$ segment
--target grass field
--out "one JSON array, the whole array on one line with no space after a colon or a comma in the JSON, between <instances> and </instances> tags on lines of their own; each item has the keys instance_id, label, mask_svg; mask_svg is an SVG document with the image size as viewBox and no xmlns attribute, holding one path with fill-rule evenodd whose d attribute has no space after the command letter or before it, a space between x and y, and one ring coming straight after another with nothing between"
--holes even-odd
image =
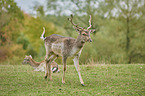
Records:
<instances>
[{"instance_id":1,"label":"grass field","mask_svg":"<svg viewBox=\"0 0 145 96\"><path fill-rule=\"evenodd\" d=\"M66 79L66 83L64 84L61 83L62 75L62 66L60 66L61 70L60 73L52 73L53 81L45 80L44 77L44 72L34 72L32 68L28 65L0 65L0 96L6 95L13 96L11 95L27 96L31 95L32 96L39 96L37 95L43 96L47 95L48 96L62 96L60 95L67 96L97 96L127 96L125 95L134 96L145 96L145 65L133 64L112 65L107 64L109 65L90 65L92 66L86 65L82 65L81 67L81 71L83 79L85 83L85 86L81 86L80 82L79 81L78 75L76 71L74 66L70 65L67 66Z\"/></svg>"}]
</instances>

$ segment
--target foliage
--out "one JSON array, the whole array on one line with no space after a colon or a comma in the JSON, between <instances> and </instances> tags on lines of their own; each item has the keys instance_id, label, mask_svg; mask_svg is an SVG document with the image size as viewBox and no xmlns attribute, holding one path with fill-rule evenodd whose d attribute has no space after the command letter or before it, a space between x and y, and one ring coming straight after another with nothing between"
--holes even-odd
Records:
<instances>
[{"instance_id":1,"label":"foliage","mask_svg":"<svg viewBox=\"0 0 145 96\"><path fill-rule=\"evenodd\" d=\"M5 43L9 43L13 40L14 42L20 31L19 29L21 29L21 22L23 18L23 14L21 10L18 7L14 1L15 0L2 0L0 3L0 23L1 21L0 26L0 34L1 32L0 37L1 39L0 40L1 44L0 45L7 44Z\"/></svg>"},{"instance_id":2,"label":"foliage","mask_svg":"<svg viewBox=\"0 0 145 96\"><path fill-rule=\"evenodd\" d=\"M43 76L44 76L44 72L36 72L32 70L34 70L31 66L27 65L19 65L15 66L11 65L0 65L0 78L1 76L0 83L0 95L22 95L20 96L26 95L24 96L32 95L32 96L36 95L40 95L45 96L45 95L49 96L53 95L54 96L63 95L68 96L72 95L85 96L95 96L93 95L102 96L112 96L112 95L116 96L121 95L121 96L130 95L136 96L140 95L142 96L145 94L144 87L145 82L144 79L145 79L144 75L145 65L138 64L138 65L129 64L123 65L125 64L119 65L107 65L101 64L103 65L95 65L89 66L91 65L86 65L80 66L83 80L84 80L85 86L81 86L77 73L74 66L69 65L68 67L67 65L66 79L66 83L64 84L61 83L62 75L62 70L63 66L60 66L60 73L54 73L52 74L53 78L53 81L45 80Z\"/></svg>"},{"instance_id":3,"label":"foliage","mask_svg":"<svg viewBox=\"0 0 145 96\"><path fill-rule=\"evenodd\" d=\"M39 4L38 2L34 2L35 4L33 8L33 10L34 10L37 12L37 16L44 16L45 14L44 10L44 6Z\"/></svg>"},{"instance_id":4,"label":"foliage","mask_svg":"<svg viewBox=\"0 0 145 96\"><path fill-rule=\"evenodd\" d=\"M117 1L119 0L114 0L110 1L106 0L100 3L100 7L98 8L103 9L100 11L104 11L102 13L104 14L105 12L105 16L108 18L114 17L115 18L120 20L124 25L124 27L119 31L122 31L124 35L125 38L124 39L125 46L123 47L125 50L127 58L127 63L132 63L134 58L133 59L134 55L132 54L134 54L138 55L135 53L137 52L131 51L136 49L132 49L135 47L131 47L135 45L135 42L134 43L131 41L136 41L135 40L134 36L141 33L145 31L145 30L143 30L136 26L143 26L145 23L141 22L140 23L137 21L141 21L138 19L145 19L145 18L142 17L145 15L143 15L145 11L143 10L144 8L144 0L123 0ZM140 54L142 59L145 58L145 56ZM142 45L145 46L145 44ZM142 53L144 53L143 50ZM142 61L143 60L139 61L142 62ZM136 32L137 30L137 34ZM137 40L136 42L138 42ZM137 56L136 58L138 58ZM141 31L138 31L139 30Z\"/></svg>"},{"instance_id":5,"label":"foliage","mask_svg":"<svg viewBox=\"0 0 145 96\"><path fill-rule=\"evenodd\" d=\"M22 28L22 23L21 25L23 18L23 12L18 7L14 1L15 0L3 0L1 1L0 2L0 44L1 48L0 49L2 58L3 56L4 58L5 59L12 58L16 56L17 57L21 56L25 53L23 49L20 48L22 48L21 45L17 45L16 42L18 36Z\"/></svg>"},{"instance_id":6,"label":"foliage","mask_svg":"<svg viewBox=\"0 0 145 96\"><path fill-rule=\"evenodd\" d=\"M42 56L40 49L40 47L44 46L43 44L43 40L40 39L43 29L41 28L45 27L46 29L46 36L48 36L55 33L59 33L60 31L54 24L41 20L39 17L37 18L32 17L27 14L23 14L23 13L13 0L6 0L8 1L2 0L4 1L0 2L1 6L2 6L0 12L1 12L0 17L1 17L0 20L1 24L0 27L0 44L2 47L0 48L1 54L1 59L7 59L9 63L10 62L14 64L18 64L15 62L21 62L21 61L25 54L31 55L36 57L37 55L40 56L39 53ZM43 52L43 58L45 53L46 52ZM6 51L8 51L7 55L6 52ZM22 54L17 54L17 53L21 53ZM45 50L44 47L43 50ZM21 50L18 49L20 48ZM17 48L17 52L16 50ZM7 47L9 48L6 48ZM7 49L4 49L5 48ZM22 58L19 58L20 57Z\"/></svg>"},{"instance_id":7,"label":"foliage","mask_svg":"<svg viewBox=\"0 0 145 96\"><path fill-rule=\"evenodd\" d=\"M23 30L23 35L24 33L27 39L28 37L29 44L30 42L29 46L30 45L28 49L29 51L28 50L27 55L29 52L29 56L31 54L33 54L33 56L36 56L36 54L41 54L42 50L39 49L43 46L44 46L44 42L41 38L40 40L40 37L43 31L43 27L45 27L46 33L45 31L45 36L48 36L52 34L59 34L60 32L60 30L56 27L55 26L53 23L50 23L42 20L38 17L39 18L30 17L29 15L25 14L25 19L24 24L25 30ZM43 50L45 50L44 48ZM44 54L43 55L44 57Z\"/></svg>"},{"instance_id":8,"label":"foliage","mask_svg":"<svg viewBox=\"0 0 145 96\"><path fill-rule=\"evenodd\" d=\"M23 49L26 50L29 44L28 38L25 37L24 33L20 33L20 35L17 39L17 43L20 44L24 45L23 46Z\"/></svg>"},{"instance_id":9,"label":"foliage","mask_svg":"<svg viewBox=\"0 0 145 96\"><path fill-rule=\"evenodd\" d=\"M144 51L143 49L145 46L144 40L143 36L145 35L144 25L145 23L143 22L145 18L144 17L144 0L120 0L122 1L114 0L110 1L106 0L102 1L94 0L83 0L85 1L79 0L73 0L69 1L63 0L51 0L47 2L48 6L48 10L53 9L59 17L65 14L63 14L64 10L72 11L69 13L73 13L75 18L74 19L75 23L81 25L79 26L87 27L88 25L88 15L92 14L92 24L94 29L96 29L97 35L93 36L95 42L93 43L98 45L96 49L95 45L91 46L88 43L82 54L87 57L81 57L81 62L84 61L83 63L92 59L95 61L97 61L94 59L98 57L97 62L101 60L101 59L98 58L104 58L102 59L104 62L109 63L143 63L143 59L145 59ZM66 31L69 37L70 36L74 36L72 25L68 23L64 23L60 22ZM101 36L99 35L102 34L102 41L98 40L97 36ZM64 6L61 5L57 6L60 1ZM73 6L67 6L66 2L67 3L69 3ZM53 23L57 24L57 21ZM107 47L108 51L105 51ZM75 6L77 8L72 8ZM67 7L67 9L63 8ZM62 22L66 22L68 21L64 21ZM94 53L93 55L90 53ZM103 55L99 54L102 53ZM84 15L81 14L86 14ZM97 52L99 51L100 53ZM140 58L138 59L135 58Z\"/></svg>"},{"instance_id":10,"label":"foliage","mask_svg":"<svg viewBox=\"0 0 145 96\"><path fill-rule=\"evenodd\" d=\"M10 65L8 64L15 65L19 64L22 60L26 52L27 51L23 50L22 45L15 44L11 44L11 45L4 46L0 48L0 54L1 52L0 57L0 61L4 61L5 63L0 62L3 64Z\"/></svg>"},{"instance_id":11,"label":"foliage","mask_svg":"<svg viewBox=\"0 0 145 96\"><path fill-rule=\"evenodd\" d=\"M8 47L6 46L2 46L4 47L0 47L0 61L3 61L10 56L10 52Z\"/></svg>"},{"instance_id":12,"label":"foliage","mask_svg":"<svg viewBox=\"0 0 145 96\"><path fill-rule=\"evenodd\" d=\"M71 1L63 0L52 0L46 1L47 5L47 10L45 10L44 6L37 3L36 2L33 8L37 13L37 16L33 17L28 14L25 14L17 5L13 0L2 0L0 3L0 60L2 61L9 62L9 64L17 64L16 62L20 63L24 55L32 55L36 61L44 60L45 52L44 41L40 39L40 37L43 31L44 26L46 30L46 36L53 34L57 34L69 37L77 38L77 33L73 28L72 24L67 20L69 14L73 13L74 17L73 19L75 23L82 27L88 28L89 15L93 16L92 17L92 29L96 30L91 36L94 42L90 43L86 43L82 52L80 59L80 64L85 64L89 62L98 63L116 64L127 63L145 63L145 37L145 26L144 28L145 22L144 13L145 13L143 0L110 0L112 1L104 0L103 1L97 0L69 0ZM46 16L46 12L50 12L51 9L54 13L53 15L47 14ZM61 58L59 58L57 62L61 65ZM73 64L71 58L68 62L68 64ZM17 50L18 47L18 54Z\"/></svg>"}]
</instances>

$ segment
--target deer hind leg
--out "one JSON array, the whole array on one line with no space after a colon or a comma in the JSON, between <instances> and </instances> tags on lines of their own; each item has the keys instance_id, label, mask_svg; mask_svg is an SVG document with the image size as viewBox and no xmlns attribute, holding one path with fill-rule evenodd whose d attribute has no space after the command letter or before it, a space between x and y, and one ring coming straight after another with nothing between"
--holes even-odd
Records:
<instances>
[{"instance_id":1,"label":"deer hind leg","mask_svg":"<svg viewBox=\"0 0 145 96\"><path fill-rule=\"evenodd\" d=\"M51 75L48 73L52 73L50 71L50 65L51 59L49 58L51 55L51 50L49 44L45 44L46 51L45 62L45 67L46 65L45 72L45 80L48 76L48 74L50 78ZM51 77L50 80L52 79ZM51 58L52 58L52 57L51 56Z\"/></svg>"},{"instance_id":2,"label":"deer hind leg","mask_svg":"<svg viewBox=\"0 0 145 96\"><path fill-rule=\"evenodd\" d=\"M46 64L45 73L45 79L47 79L48 75L48 68L49 70L48 65L46 60L45 66Z\"/></svg>"},{"instance_id":3,"label":"deer hind leg","mask_svg":"<svg viewBox=\"0 0 145 96\"><path fill-rule=\"evenodd\" d=\"M51 69L51 64L56 58L57 60L57 56L55 55L51 55L46 63L46 68L47 74L45 75L49 76L49 79L52 80L52 79L51 72L52 74ZM45 78L47 78L46 76Z\"/></svg>"},{"instance_id":4,"label":"deer hind leg","mask_svg":"<svg viewBox=\"0 0 145 96\"><path fill-rule=\"evenodd\" d=\"M50 52L49 48L47 44L45 44L46 53L45 60L45 80L47 78L48 74L48 63L47 65L48 60L48 56L50 53Z\"/></svg>"},{"instance_id":5,"label":"deer hind leg","mask_svg":"<svg viewBox=\"0 0 145 96\"><path fill-rule=\"evenodd\" d=\"M48 59L48 55L46 55L45 60L45 64L46 68L45 69L45 80L48 76L49 70L49 65L48 67L49 63L47 63L51 61Z\"/></svg>"},{"instance_id":6,"label":"deer hind leg","mask_svg":"<svg viewBox=\"0 0 145 96\"><path fill-rule=\"evenodd\" d=\"M82 86L84 86L84 84L83 80L81 76L79 64L79 57L77 56L73 59L75 67L78 73L80 81Z\"/></svg>"},{"instance_id":7,"label":"deer hind leg","mask_svg":"<svg viewBox=\"0 0 145 96\"><path fill-rule=\"evenodd\" d=\"M65 76L66 66L66 62L67 58L63 57L62 59L63 65L63 73L62 82L64 85L65 81Z\"/></svg>"}]
</instances>

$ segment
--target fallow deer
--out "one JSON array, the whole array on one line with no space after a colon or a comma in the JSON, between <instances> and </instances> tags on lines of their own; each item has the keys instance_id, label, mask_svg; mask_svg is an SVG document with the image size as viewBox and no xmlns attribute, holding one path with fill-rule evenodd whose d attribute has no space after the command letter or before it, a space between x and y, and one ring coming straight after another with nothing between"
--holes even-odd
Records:
<instances>
[{"instance_id":1,"label":"fallow deer","mask_svg":"<svg viewBox=\"0 0 145 96\"><path fill-rule=\"evenodd\" d=\"M46 65L45 67L45 61L37 62L33 60L31 55L28 56L25 56L24 61L23 60L22 64L28 64L34 68L35 70L33 71L40 71L44 72L45 70ZM53 61L51 64L51 69L53 73L55 72L59 72L60 70L57 63Z\"/></svg>"},{"instance_id":2,"label":"fallow deer","mask_svg":"<svg viewBox=\"0 0 145 96\"><path fill-rule=\"evenodd\" d=\"M94 32L96 30L90 30L91 26L92 28L91 21L91 17L90 15L89 23L89 27L86 29L83 28L78 26L78 25L73 23L72 18L73 20L73 15L70 16L72 17L67 19L72 23L72 24L76 30L79 34L77 38L78 39L76 39L70 37L66 37L55 34L51 35L47 37L44 37L45 32L45 28L42 29L44 30L40 38L44 40L45 43L44 43L46 50L46 58L45 56L46 66L45 77L46 79L48 75L49 77L49 79L52 80L52 78L50 70L51 70L50 68L51 62L59 56L62 56L63 68L63 72L62 83L65 83L65 77L66 65L66 61L68 57L72 57L75 59L73 59L75 67L78 73L80 81L83 87L84 85L84 84L83 80L81 76L79 64L79 58L80 56L85 43L86 42L92 42L92 39L90 37L90 33Z\"/></svg>"}]
</instances>

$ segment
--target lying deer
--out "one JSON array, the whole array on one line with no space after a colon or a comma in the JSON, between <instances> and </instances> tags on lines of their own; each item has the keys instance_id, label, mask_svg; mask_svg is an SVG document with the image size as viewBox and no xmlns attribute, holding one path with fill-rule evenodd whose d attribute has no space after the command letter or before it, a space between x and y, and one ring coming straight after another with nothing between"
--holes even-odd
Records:
<instances>
[{"instance_id":1,"label":"lying deer","mask_svg":"<svg viewBox=\"0 0 145 96\"><path fill-rule=\"evenodd\" d=\"M27 56L25 56L24 61L23 60L22 64L30 64L30 66L32 66L35 70L33 71L45 71L45 66L46 68L45 63L45 61L37 62L33 60L31 55ZM51 64L51 70L54 72L52 73L56 72L60 72L58 71L60 70L57 63L53 61Z\"/></svg>"},{"instance_id":2,"label":"lying deer","mask_svg":"<svg viewBox=\"0 0 145 96\"><path fill-rule=\"evenodd\" d=\"M94 32L96 30L88 30L90 29L92 25L91 24L91 17L90 15L89 23L89 27L86 29L83 28L78 26L78 25L73 23L72 18L73 20L73 15L70 16L72 17L67 19L72 23L72 24L76 30L79 34L77 38L77 39L72 38L70 37L66 37L55 34L48 36L49 37L44 37L45 32L45 28L42 29L44 30L40 38L43 39L45 43L46 53L45 61L46 65L45 77L46 79L48 75L49 77L49 79L52 80L51 71L50 73L51 69L50 68L51 62L59 56L62 56L63 68L63 72L62 83L65 83L65 77L66 65L66 61L68 57L73 57L74 64L78 73L81 84L84 86L84 84L83 80L81 76L79 64L79 58L81 54L83 48L85 44L85 42L92 42L92 39L90 37L90 33Z\"/></svg>"}]
</instances>

